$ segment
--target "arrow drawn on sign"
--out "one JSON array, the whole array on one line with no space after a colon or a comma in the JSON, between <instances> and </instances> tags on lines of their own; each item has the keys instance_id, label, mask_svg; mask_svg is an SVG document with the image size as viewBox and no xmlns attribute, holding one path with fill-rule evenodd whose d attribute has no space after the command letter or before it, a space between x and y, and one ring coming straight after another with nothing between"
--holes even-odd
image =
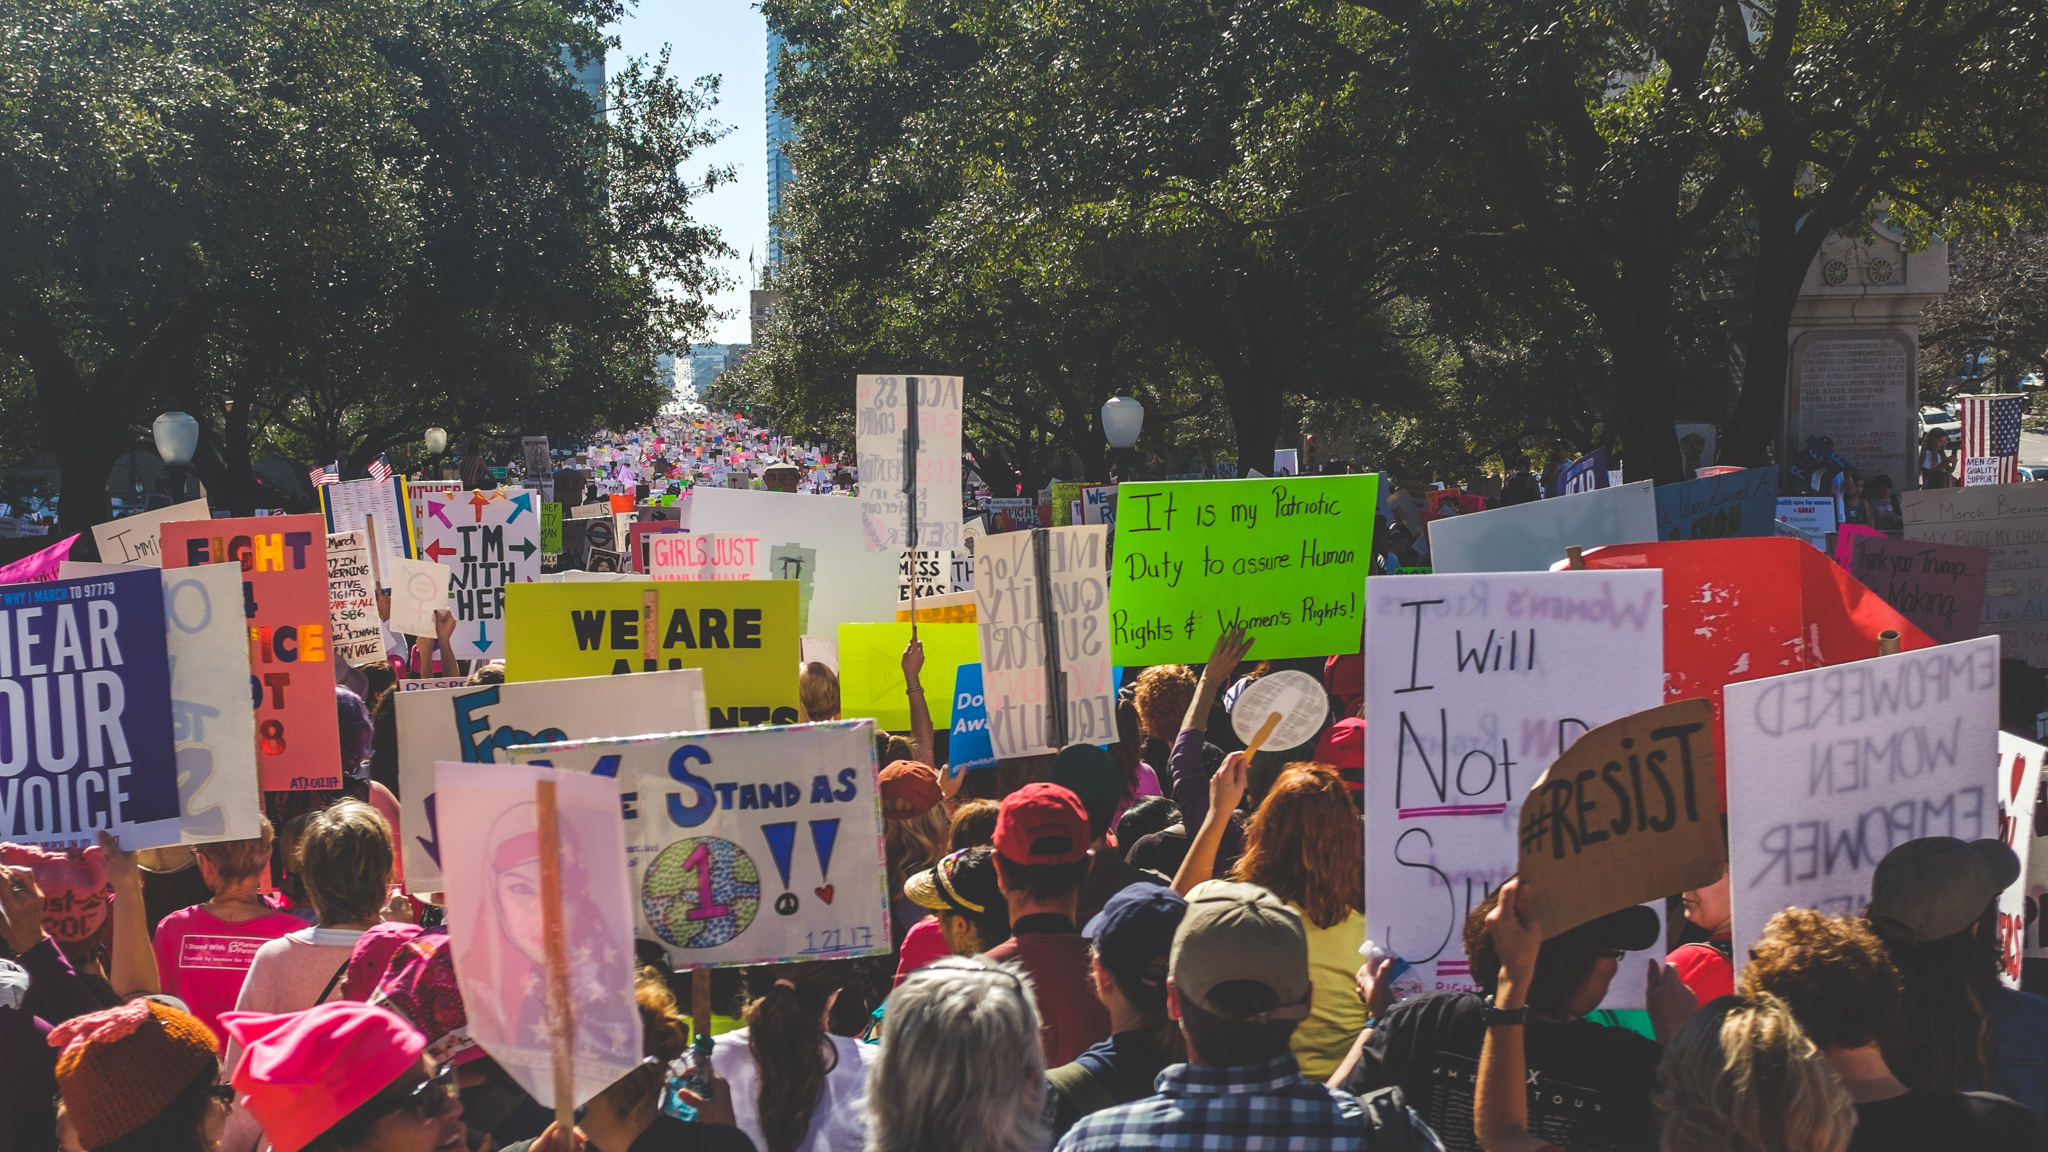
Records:
<instances>
[{"instance_id":1,"label":"arrow drawn on sign","mask_svg":"<svg viewBox=\"0 0 2048 1152\"><path fill-rule=\"evenodd\" d=\"M469 502L474 507L475 522L480 523L484 509L490 502L490 498L484 493L478 490Z\"/></svg>"},{"instance_id":2,"label":"arrow drawn on sign","mask_svg":"<svg viewBox=\"0 0 2048 1152\"><path fill-rule=\"evenodd\" d=\"M505 522L509 524L517 520L522 510L531 514L532 508L531 503L532 493L523 491L519 496L509 498L509 502L515 506L515 510L508 516Z\"/></svg>"},{"instance_id":3,"label":"arrow drawn on sign","mask_svg":"<svg viewBox=\"0 0 2048 1152\"><path fill-rule=\"evenodd\" d=\"M493 642L487 637L485 621L479 619L477 637L475 644L480 651L487 651Z\"/></svg>"},{"instance_id":4,"label":"arrow drawn on sign","mask_svg":"<svg viewBox=\"0 0 2048 1152\"><path fill-rule=\"evenodd\" d=\"M438 564L443 556L453 556L457 554L456 550L445 545L439 540L433 540L425 550L425 554Z\"/></svg>"},{"instance_id":5,"label":"arrow drawn on sign","mask_svg":"<svg viewBox=\"0 0 2048 1152\"><path fill-rule=\"evenodd\" d=\"M519 543L506 546L508 551L520 552L525 560L530 560L537 547L531 540L524 540Z\"/></svg>"},{"instance_id":6,"label":"arrow drawn on sign","mask_svg":"<svg viewBox=\"0 0 2048 1152\"><path fill-rule=\"evenodd\" d=\"M446 526L452 528L452 523L444 510L448 506L444 503L429 501L428 506L429 514L442 522Z\"/></svg>"}]
</instances>

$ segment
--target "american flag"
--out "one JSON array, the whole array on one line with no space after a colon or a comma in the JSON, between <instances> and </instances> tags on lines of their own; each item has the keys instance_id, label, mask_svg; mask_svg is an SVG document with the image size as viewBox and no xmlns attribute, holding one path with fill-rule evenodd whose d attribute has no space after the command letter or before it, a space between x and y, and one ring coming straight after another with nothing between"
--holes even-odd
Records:
<instances>
[{"instance_id":1,"label":"american flag","mask_svg":"<svg viewBox=\"0 0 2048 1152\"><path fill-rule=\"evenodd\" d=\"M1986 479L1980 471L1975 483L2009 483L2019 481L2017 459L2022 418L2027 398L2024 394L1999 394L1995 395L1968 395L1959 398L1959 419L1962 431L1962 467L1965 483L1970 483L1970 461L1975 460L1996 459L1995 479Z\"/></svg>"},{"instance_id":2,"label":"american flag","mask_svg":"<svg viewBox=\"0 0 2048 1152\"><path fill-rule=\"evenodd\" d=\"M309 470L309 480L316 489L321 486L339 483L339 468L337 463L314 468Z\"/></svg>"},{"instance_id":3,"label":"american flag","mask_svg":"<svg viewBox=\"0 0 2048 1152\"><path fill-rule=\"evenodd\" d=\"M370 477L381 483L389 480L394 472L385 454L381 454L369 463L367 470Z\"/></svg>"}]
</instances>

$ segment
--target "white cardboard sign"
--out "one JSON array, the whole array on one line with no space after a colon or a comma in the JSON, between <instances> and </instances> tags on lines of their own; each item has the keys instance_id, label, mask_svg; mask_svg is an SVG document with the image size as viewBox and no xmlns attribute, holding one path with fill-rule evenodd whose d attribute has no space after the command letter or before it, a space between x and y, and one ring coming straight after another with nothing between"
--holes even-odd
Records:
<instances>
[{"instance_id":1,"label":"white cardboard sign","mask_svg":"<svg viewBox=\"0 0 2048 1152\"><path fill-rule=\"evenodd\" d=\"M458 658L491 660L503 656L505 586L519 582L531 582L541 567L539 543L541 494L534 489L501 487L489 490L429 494L424 501L425 515L419 526L420 556L452 569L450 604L457 620L452 642Z\"/></svg>"},{"instance_id":2,"label":"white cardboard sign","mask_svg":"<svg viewBox=\"0 0 2048 1152\"><path fill-rule=\"evenodd\" d=\"M353 666L382 660L385 652L383 631L377 609L369 549L361 529L327 534L327 558L330 601L331 647L334 658Z\"/></svg>"},{"instance_id":3,"label":"white cardboard sign","mask_svg":"<svg viewBox=\"0 0 2048 1152\"><path fill-rule=\"evenodd\" d=\"M1069 526L1037 531L1004 533L979 537L975 562L976 611L981 643L983 683L992 746L998 759L1059 751L1049 702L1056 696L1048 666L1063 684L1067 726L1065 743L1111 744L1117 741L1115 690L1111 681L1105 527ZM1050 595L1041 597L1035 541L1043 539ZM1048 622L1042 610L1049 602L1054 617Z\"/></svg>"},{"instance_id":4,"label":"white cardboard sign","mask_svg":"<svg viewBox=\"0 0 2048 1152\"><path fill-rule=\"evenodd\" d=\"M427 561L394 558L386 560L384 575L390 591L390 630L400 635L434 637L438 635L432 612L451 608L449 593L452 571L448 566Z\"/></svg>"},{"instance_id":5,"label":"white cardboard sign","mask_svg":"<svg viewBox=\"0 0 2048 1152\"><path fill-rule=\"evenodd\" d=\"M2001 975L2008 987L2020 988L2023 960L2026 955L2026 904L2031 894L2035 814L2044 755L2048 755L2048 748L2001 730L1998 735L1999 770L1997 780L2000 808L1999 838L2015 851L2020 865L2020 878L2000 895L1999 908L1999 927L2004 967Z\"/></svg>"},{"instance_id":6,"label":"white cardboard sign","mask_svg":"<svg viewBox=\"0 0 2048 1152\"><path fill-rule=\"evenodd\" d=\"M1477 989L1460 940L1465 917L1517 869L1519 810L1529 790L1564 747L1592 728L1663 703L1662 575L1660 570L1405 576L1368 581L1366 600L1367 773L1366 900L1369 938L1413 965L1425 991ZM1612 1009L1641 1007L1642 965L1625 962L1605 1004Z\"/></svg>"},{"instance_id":7,"label":"white cardboard sign","mask_svg":"<svg viewBox=\"0 0 2048 1152\"><path fill-rule=\"evenodd\" d=\"M657 580L749 580L769 578L769 551L759 535L741 535L717 533L672 532L651 535L647 537L652 577Z\"/></svg>"},{"instance_id":8,"label":"white cardboard sign","mask_svg":"<svg viewBox=\"0 0 2048 1152\"><path fill-rule=\"evenodd\" d=\"M162 567L160 526L165 523L210 518L208 500L203 498L94 525L92 530L102 560L108 564Z\"/></svg>"},{"instance_id":9,"label":"white cardboard sign","mask_svg":"<svg viewBox=\"0 0 2048 1152\"><path fill-rule=\"evenodd\" d=\"M893 621L896 606L898 557L894 553L868 551L865 546L861 502L847 498L697 486L691 493L687 523L693 533L759 536L769 553L768 578L809 580L811 589L803 626L803 635L836 639L840 624Z\"/></svg>"},{"instance_id":10,"label":"white cardboard sign","mask_svg":"<svg viewBox=\"0 0 2048 1152\"><path fill-rule=\"evenodd\" d=\"M864 516L866 548L894 556L906 548L961 549L960 506L962 382L960 377L859 375L856 382L856 438L860 475L860 505ZM909 397L915 387L917 432L915 475L917 525L914 540L910 534L908 496L905 490L905 442L913 412Z\"/></svg>"},{"instance_id":11,"label":"white cardboard sign","mask_svg":"<svg viewBox=\"0 0 2048 1152\"><path fill-rule=\"evenodd\" d=\"M1644 481L1435 520L1427 525L1430 561L1436 574L1545 570L1565 556L1565 548L1653 541L1657 539L1656 503L1651 482Z\"/></svg>"}]
</instances>

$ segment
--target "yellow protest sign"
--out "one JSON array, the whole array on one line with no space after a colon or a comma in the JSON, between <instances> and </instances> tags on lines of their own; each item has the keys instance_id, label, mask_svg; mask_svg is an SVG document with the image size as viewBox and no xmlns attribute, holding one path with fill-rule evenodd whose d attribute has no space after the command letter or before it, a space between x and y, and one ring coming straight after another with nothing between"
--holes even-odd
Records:
<instances>
[{"instance_id":1,"label":"yellow protest sign","mask_svg":"<svg viewBox=\"0 0 2048 1152\"><path fill-rule=\"evenodd\" d=\"M795 580L688 582L631 580L612 582L526 583L507 586L505 617L507 679L514 682L701 667L712 728L798 723L797 672L801 653Z\"/></svg>"},{"instance_id":2,"label":"yellow protest sign","mask_svg":"<svg viewBox=\"0 0 2048 1152\"><path fill-rule=\"evenodd\" d=\"M901 658L912 634L909 623L887 624L842 624L839 629L839 664L841 715L848 718L873 718L885 730L907 732L911 726ZM951 725L956 673L960 665L980 662L979 627L971 623L919 623L918 634L926 656L919 678L936 729Z\"/></svg>"}]
</instances>

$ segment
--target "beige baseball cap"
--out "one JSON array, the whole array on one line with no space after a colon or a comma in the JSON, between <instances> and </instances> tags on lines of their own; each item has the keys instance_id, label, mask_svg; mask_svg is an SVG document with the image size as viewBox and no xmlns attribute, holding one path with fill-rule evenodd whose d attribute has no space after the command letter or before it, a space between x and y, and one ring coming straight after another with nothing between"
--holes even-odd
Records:
<instances>
[{"instance_id":1,"label":"beige baseball cap","mask_svg":"<svg viewBox=\"0 0 2048 1152\"><path fill-rule=\"evenodd\" d=\"M1308 1016L1311 985L1306 935L1298 914L1266 889L1252 884L1208 881L1189 891L1187 912L1175 934L1171 950L1169 973L1180 993L1209 1013L1259 1024L1272 1020L1299 1020ZM1208 995L1216 986L1233 981L1249 981L1264 985L1276 994L1276 1007L1249 1018L1227 1013L1211 1002Z\"/></svg>"}]
</instances>

